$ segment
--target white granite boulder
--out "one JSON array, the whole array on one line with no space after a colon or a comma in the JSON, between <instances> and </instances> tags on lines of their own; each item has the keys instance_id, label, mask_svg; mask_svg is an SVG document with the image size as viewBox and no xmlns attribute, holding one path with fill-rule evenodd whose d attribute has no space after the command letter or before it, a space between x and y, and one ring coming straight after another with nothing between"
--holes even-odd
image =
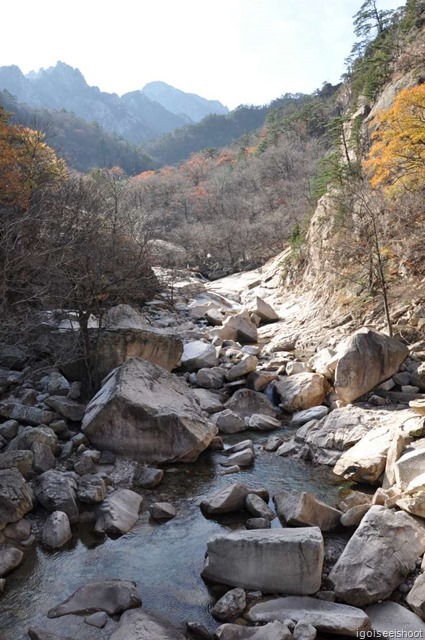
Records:
<instances>
[{"instance_id":1,"label":"white granite boulder","mask_svg":"<svg viewBox=\"0 0 425 640\"><path fill-rule=\"evenodd\" d=\"M163 369L140 358L132 358L110 374L103 386L88 405L82 425L82 430L96 448L102 450L108 450L121 455L126 455L145 462L160 462L171 461L190 462L196 460L199 455L209 444L217 431L216 427L204 417L186 382Z\"/></svg>"},{"instance_id":2,"label":"white granite boulder","mask_svg":"<svg viewBox=\"0 0 425 640\"><path fill-rule=\"evenodd\" d=\"M284 410L292 413L301 410L305 410L322 404L329 389L329 385L325 377L320 374L306 372L284 377L275 383L274 387L280 399L280 405Z\"/></svg>"},{"instance_id":3,"label":"white granite boulder","mask_svg":"<svg viewBox=\"0 0 425 640\"><path fill-rule=\"evenodd\" d=\"M329 580L333 583L336 596L343 601L356 606L363 606L388 598L397 587L415 567L416 561L425 551L425 524L403 512L395 512L385 507L375 505L369 509L329 575Z\"/></svg>"},{"instance_id":4,"label":"white granite boulder","mask_svg":"<svg viewBox=\"0 0 425 640\"><path fill-rule=\"evenodd\" d=\"M315 593L320 587L324 553L324 544L320 530L316 527L293 529L265 529L218 534L208 542L208 557L201 576L210 581L257 590L267 593L284 593L301 595Z\"/></svg>"},{"instance_id":5,"label":"white granite boulder","mask_svg":"<svg viewBox=\"0 0 425 640\"><path fill-rule=\"evenodd\" d=\"M257 603L250 607L246 615L248 620L254 622L268 622L274 620L282 621L290 619L296 622L304 620L312 625L320 632L345 636L358 637L357 632L371 629L368 616L359 608L338 603L329 602L306 596L288 596Z\"/></svg>"},{"instance_id":6,"label":"white granite boulder","mask_svg":"<svg viewBox=\"0 0 425 640\"><path fill-rule=\"evenodd\" d=\"M382 382L388 379L397 372L401 364L409 354L408 348L397 340L368 328L362 328L346 339L338 346L335 358L337 362L334 387L340 401L347 405L369 391Z\"/></svg>"}]
</instances>

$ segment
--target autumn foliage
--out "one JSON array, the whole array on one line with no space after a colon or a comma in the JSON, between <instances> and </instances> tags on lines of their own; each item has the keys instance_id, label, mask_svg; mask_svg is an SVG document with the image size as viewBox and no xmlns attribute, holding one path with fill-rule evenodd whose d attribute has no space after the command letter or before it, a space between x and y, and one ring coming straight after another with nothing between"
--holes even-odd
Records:
<instances>
[{"instance_id":1,"label":"autumn foliage","mask_svg":"<svg viewBox=\"0 0 425 640\"><path fill-rule=\"evenodd\" d=\"M42 133L28 128L11 124L8 117L0 106L0 205L10 207L28 208L31 198L35 191L56 180L65 174L65 165L58 159L51 148L47 146Z\"/></svg>"},{"instance_id":2,"label":"autumn foliage","mask_svg":"<svg viewBox=\"0 0 425 640\"><path fill-rule=\"evenodd\" d=\"M425 188L425 85L421 85L402 90L397 96L392 107L375 117L373 124L376 128L372 136L372 146L368 157L364 166L371 171L371 183L373 187L382 186L391 195L395 195L404 190L414 191Z\"/></svg>"}]
</instances>

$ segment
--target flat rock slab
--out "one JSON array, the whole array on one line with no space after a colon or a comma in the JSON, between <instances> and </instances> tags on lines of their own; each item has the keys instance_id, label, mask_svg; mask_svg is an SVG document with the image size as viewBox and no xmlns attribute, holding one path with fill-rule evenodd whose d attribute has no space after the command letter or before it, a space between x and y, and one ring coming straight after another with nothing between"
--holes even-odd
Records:
<instances>
[{"instance_id":1,"label":"flat rock slab","mask_svg":"<svg viewBox=\"0 0 425 640\"><path fill-rule=\"evenodd\" d=\"M193 462L209 444L217 432L217 428L204 417L186 382L162 368L139 358L132 358L109 375L104 385L88 405L82 426L82 430L97 449L106 450L147 462Z\"/></svg>"},{"instance_id":2,"label":"flat rock slab","mask_svg":"<svg viewBox=\"0 0 425 640\"><path fill-rule=\"evenodd\" d=\"M393 632L398 631L400 632L405 631L405 636L401 635L397 637L409 637L407 633L416 632L417 635L410 635L410 637L425 637L425 622L419 618L416 614L410 611L404 607L394 602L386 602L375 604L366 608L366 613L369 617L371 622L371 628L377 632ZM419 635L421 631L423 635Z\"/></svg>"},{"instance_id":3,"label":"flat rock slab","mask_svg":"<svg viewBox=\"0 0 425 640\"><path fill-rule=\"evenodd\" d=\"M346 636L356 636L358 631L371 629L369 617L360 609L347 605L324 601L309 597L288 596L290 597L277 598L253 605L245 615L248 620L254 622L265 622L290 619L296 622L303 620L315 627L319 631L325 633L340 634Z\"/></svg>"},{"instance_id":4,"label":"flat rock slab","mask_svg":"<svg viewBox=\"0 0 425 640\"><path fill-rule=\"evenodd\" d=\"M403 512L395 512L385 507L373 505L363 518L358 528L350 539L344 551L329 574L329 579L333 584L337 598L355 606L364 606L389 597L395 589L415 567L416 561L425 551L425 523Z\"/></svg>"},{"instance_id":5,"label":"flat rock slab","mask_svg":"<svg viewBox=\"0 0 425 640\"><path fill-rule=\"evenodd\" d=\"M238 531L227 534L218 534L208 542L208 555L202 576L210 581L262 591L268 593L285 593L301 595L314 593L320 588L324 549L322 534L317 527L311 528Z\"/></svg>"},{"instance_id":6,"label":"flat rock slab","mask_svg":"<svg viewBox=\"0 0 425 640\"><path fill-rule=\"evenodd\" d=\"M49 618L55 618L70 614L87 614L102 610L111 616L141 605L141 599L136 589L135 583L130 581L116 580L107 580L105 581L97 581L88 583L78 589L67 599L59 605L49 610L48 615Z\"/></svg>"},{"instance_id":7,"label":"flat rock slab","mask_svg":"<svg viewBox=\"0 0 425 640\"><path fill-rule=\"evenodd\" d=\"M138 610L126 611L121 617L118 629L110 636L109 640L185 640L185 635L178 631L167 621L151 613L137 609Z\"/></svg>"}]
</instances>

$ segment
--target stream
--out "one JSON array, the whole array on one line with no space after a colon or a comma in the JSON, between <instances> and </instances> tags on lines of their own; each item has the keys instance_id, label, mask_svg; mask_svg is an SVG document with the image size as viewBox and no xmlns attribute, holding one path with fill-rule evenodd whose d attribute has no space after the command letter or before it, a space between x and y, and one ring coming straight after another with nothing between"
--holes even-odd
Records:
<instances>
[{"instance_id":1,"label":"stream","mask_svg":"<svg viewBox=\"0 0 425 640\"><path fill-rule=\"evenodd\" d=\"M199 508L200 500L235 482L242 482L250 486L267 488L271 495L281 489L311 491L320 499L334 505L341 488L349 486L333 475L330 468L312 465L301 460L280 457L257 446L266 442L269 434L249 432L224 437L225 444L232 444L243 439L252 438L256 446L256 460L252 467L237 474L221 476L219 462L221 456L219 452L205 451L196 463L165 467L164 479L157 489L140 491L145 498L142 514L138 522L130 532L116 539L103 536L96 536L82 525L76 528L73 539L67 547L52 553L37 545L26 552L23 564L8 577L6 591L1 599L0 618L0 640L22 640L30 626L37 626L83 640L89 640L91 627L87 626L87 635L73 636L73 616L49 621L49 626L45 625L47 611L70 595L79 585L97 579L117 578L134 580L142 597L144 608L158 613L184 631L186 621L197 621L213 631L220 624L208 612L222 592L216 592L200 578L208 539L218 531L237 528L243 520L232 515L218 521L205 519ZM178 509L178 515L166 524L157 524L150 519L146 508L154 501L169 501ZM335 544L343 544L347 537L333 535ZM104 631L107 639L111 632L108 624ZM277 435L289 430L285 428L272 433ZM276 517L271 526L280 527Z\"/></svg>"}]
</instances>

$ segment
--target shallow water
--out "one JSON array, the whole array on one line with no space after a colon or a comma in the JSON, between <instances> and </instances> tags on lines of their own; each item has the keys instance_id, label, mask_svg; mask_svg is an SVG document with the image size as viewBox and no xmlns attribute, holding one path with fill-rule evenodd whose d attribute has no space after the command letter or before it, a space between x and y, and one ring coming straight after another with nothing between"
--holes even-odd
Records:
<instances>
[{"instance_id":1,"label":"shallow water","mask_svg":"<svg viewBox=\"0 0 425 640\"><path fill-rule=\"evenodd\" d=\"M272 495L281 488L312 491L318 498L334 503L342 484L329 469L259 450L253 468L238 474L218 477L220 453L205 452L193 465L182 465L169 470L160 486L154 491L140 491L146 498L145 507L154 501L166 500L172 502L178 509L178 516L162 526L154 523L145 511L131 532L117 539L95 536L82 527L76 531L71 546L56 552L50 552L38 547L26 552L24 563L7 578L7 589L0 602L0 640L19 640L25 637L29 626L40 626L54 630L53 621L49 621L49 627L44 624L47 611L70 595L80 584L96 579L117 578L135 580L142 597L144 607L160 614L182 629L187 620L200 622L212 631L219 625L208 612L216 599L200 576L208 539L216 532L238 526L234 518L216 521L203 518L198 505L203 498L236 481L240 481L254 487L266 487ZM245 433L227 438L229 443L252 437L258 443L267 441L267 435ZM276 518L271 526L279 527L279 522Z\"/></svg>"}]
</instances>

